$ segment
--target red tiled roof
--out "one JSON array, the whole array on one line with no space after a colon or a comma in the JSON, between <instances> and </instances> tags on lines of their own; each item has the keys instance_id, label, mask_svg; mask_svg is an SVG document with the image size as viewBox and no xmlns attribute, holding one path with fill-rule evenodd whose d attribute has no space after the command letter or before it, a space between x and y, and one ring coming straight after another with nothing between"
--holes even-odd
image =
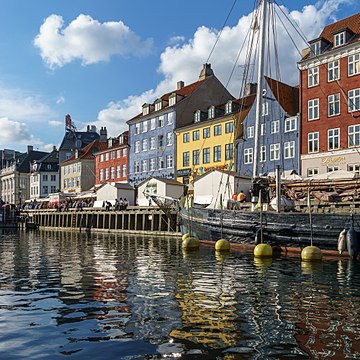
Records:
<instances>
[{"instance_id":1,"label":"red tiled roof","mask_svg":"<svg viewBox=\"0 0 360 360\"><path fill-rule=\"evenodd\" d=\"M79 155L77 158L74 156L62 162L61 164L69 163L74 161L74 160L78 161L79 160L95 158L93 154L93 148L94 150L96 147L96 151L99 151L107 149L107 142L100 142L99 140L95 140L83 148L79 150Z\"/></svg>"},{"instance_id":2,"label":"red tiled roof","mask_svg":"<svg viewBox=\"0 0 360 360\"><path fill-rule=\"evenodd\" d=\"M186 97L190 95L200 86L205 82L207 78L206 79L198 81L183 87L183 88L177 90L172 91L161 96L161 99L167 101L172 94L176 93L176 94L181 96ZM127 123L131 122L143 116L141 112L139 114L127 121Z\"/></svg>"},{"instance_id":3,"label":"red tiled roof","mask_svg":"<svg viewBox=\"0 0 360 360\"><path fill-rule=\"evenodd\" d=\"M273 94L281 106L288 114L292 116L296 115L299 111L299 87L293 87L291 86L271 78L265 76L265 79L269 86Z\"/></svg>"}]
</instances>

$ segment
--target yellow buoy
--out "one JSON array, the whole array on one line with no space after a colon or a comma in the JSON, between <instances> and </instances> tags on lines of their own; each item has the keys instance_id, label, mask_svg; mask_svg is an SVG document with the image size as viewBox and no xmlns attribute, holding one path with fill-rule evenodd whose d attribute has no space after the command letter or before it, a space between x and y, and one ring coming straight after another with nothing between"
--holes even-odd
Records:
<instances>
[{"instance_id":1,"label":"yellow buoy","mask_svg":"<svg viewBox=\"0 0 360 360\"><path fill-rule=\"evenodd\" d=\"M322 260L322 255L321 251L318 247L314 246L308 246L304 248L301 253L301 259L304 261L311 261Z\"/></svg>"},{"instance_id":2,"label":"yellow buoy","mask_svg":"<svg viewBox=\"0 0 360 360\"><path fill-rule=\"evenodd\" d=\"M224 239L219 239L215 244L215 250L218 251L229 251L230 249L230 243L229 241Z\"/></svg>"},{"instance_id":3,"label":"yellow buoy","mask_svg":"<svg viewBox=\"0 0 360 360\"><path fill-rule=\"evenodd\" d=\"M254 249L254 256L257 257L261 258L262 257L272 257L273 253L272 247L270 245L266 244L258 244Z\"/></svg>"},{"instance_id":4,"label":"yellow buoy","mask_svg":"<svg viewBox=\"0 0 360 360\"><path fill-rule=\"evenodd\" d=\"M229 252L221 251L215 251L215 257L217 261L222 262L226 260L229 256Z\"/></svg>"},{"instance_id":5,"label":"yellow buoy","mask_svg":"<svg viewBox=\"0 0 360 360\"><path fill-rule=\"evenodd\" d=\"M199 248L200 242L199 244L199 240L198 240L193 237L187 237L182 243L182 248L190 250L191 249L195 249Z\"/></svg>"},{"instance_id":6,"label":"yellow buoy","mask_svg":"<svg viewBox=\"0 0 360 360\"><path fill-rule=\"evenodd\" d=\"M191 236L190 235L189 233L186 233L182 235L182 239L183 241Z\"/></svg>"}]
</instances>

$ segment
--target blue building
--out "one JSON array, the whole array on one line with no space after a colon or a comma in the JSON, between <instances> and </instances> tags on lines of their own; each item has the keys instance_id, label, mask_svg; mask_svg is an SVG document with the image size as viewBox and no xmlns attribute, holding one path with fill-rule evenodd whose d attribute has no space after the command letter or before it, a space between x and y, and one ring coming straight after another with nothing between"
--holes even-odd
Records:
<instances>
[{"instance_id":1,"label":"blue building","mask_svg":"<svg viewBox=\"0 0 360 360\"><path fill-rule=\"evenodd\" d=\"M299 127L300 123L299 108L299 88L290 86L286 84L265 76L264 87L262 94L262 113L259 132L258 161L259 175L266 176L274 176L277 166L279 166L283 177L300 173L300 148ZM243 137L237 144L237 172L242 175L253 176L253 171L255 144L255 102L243 123Z\"/></svg>"},{"instance_id":2,"label":"blue building","mask_svg":"<svg viewBox=\"0 0 360 360\"><path fill-rule=\"evenodd\" d=\"M175 178L176 167L175 146L174 130L192 123L194 120L194 113L200 109L205 111L211 105L222 104L233 98L231 95L216 77L214 74L210 64L204 64L199 77L198 81L186 86L183 81L178 81L176 90L163 95L152 104L146 103L142 106L142 112L127 122L129 126L129 183L136 186L142 181L150 177L171 178Z\"/></svg>"}]
</instances>

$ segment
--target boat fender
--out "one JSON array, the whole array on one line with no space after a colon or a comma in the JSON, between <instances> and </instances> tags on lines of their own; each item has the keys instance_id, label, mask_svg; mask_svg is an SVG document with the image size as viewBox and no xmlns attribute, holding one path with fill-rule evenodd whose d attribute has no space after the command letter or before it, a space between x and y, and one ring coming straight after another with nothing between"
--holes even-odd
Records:
<instances>
[{"instance_id":1,"label":"boat fender","mask_svg":"<svg viewBox=\"0 0 360 360\"><path fill-rule=\"evenodd\" d=\"M261 243L261 229L259 229L261 228L257 229L255 236L255 244L257 245Z\"/></svg>"},{"instance_id":2,"label":"boat fender","mask_svg":"<svg viewBox=\"0 0 360 360\"><path fill-rule=\"evenodd\" d=\"M341 231L338 238L338 245L337 247L340 254L342 254L345 249L346 249L346 229L345 229Z\"/></svg>"},{"instance_id":3,"label":"boat fender","mask_svg":"<svg viewBox=\"0 0 360 360\"><path fill-rule=\"evenodd\" d=\"M358 256L360 248L359 249L358 235L356 231L351 227L347 232L346 237L346 241L347 247L349 254L350 258L354 259Z\"/></svg>"}]
</instances>

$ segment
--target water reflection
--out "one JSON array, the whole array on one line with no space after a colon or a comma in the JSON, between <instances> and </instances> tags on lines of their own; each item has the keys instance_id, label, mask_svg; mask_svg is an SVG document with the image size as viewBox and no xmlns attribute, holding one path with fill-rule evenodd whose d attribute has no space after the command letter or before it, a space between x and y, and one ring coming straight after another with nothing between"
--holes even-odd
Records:
<instances>
[{"instance_id":1,"label":"water reflection","mask_svg":"<svg viewBox=\"0 0 360 360\"><path fill-rule=\"evenodd\" d=\"M255 259L249 254L229 253L215 253L212 248L201 248L197 251L186 252L181 249L181 242L174 239L102 234L89 234L44 231L40 232L0 235L0 334L2 341L0 348L0 358L55 358L70 354L74 357L100 359L125 357L129 359L145 356L198 356L211 359L218 357L231 359L274 358L331 358L360 357L360 321L358 316L360 288L360 267L358 261L343 260L316 263L287 258Z\"/></svg>"}]
</instances>

